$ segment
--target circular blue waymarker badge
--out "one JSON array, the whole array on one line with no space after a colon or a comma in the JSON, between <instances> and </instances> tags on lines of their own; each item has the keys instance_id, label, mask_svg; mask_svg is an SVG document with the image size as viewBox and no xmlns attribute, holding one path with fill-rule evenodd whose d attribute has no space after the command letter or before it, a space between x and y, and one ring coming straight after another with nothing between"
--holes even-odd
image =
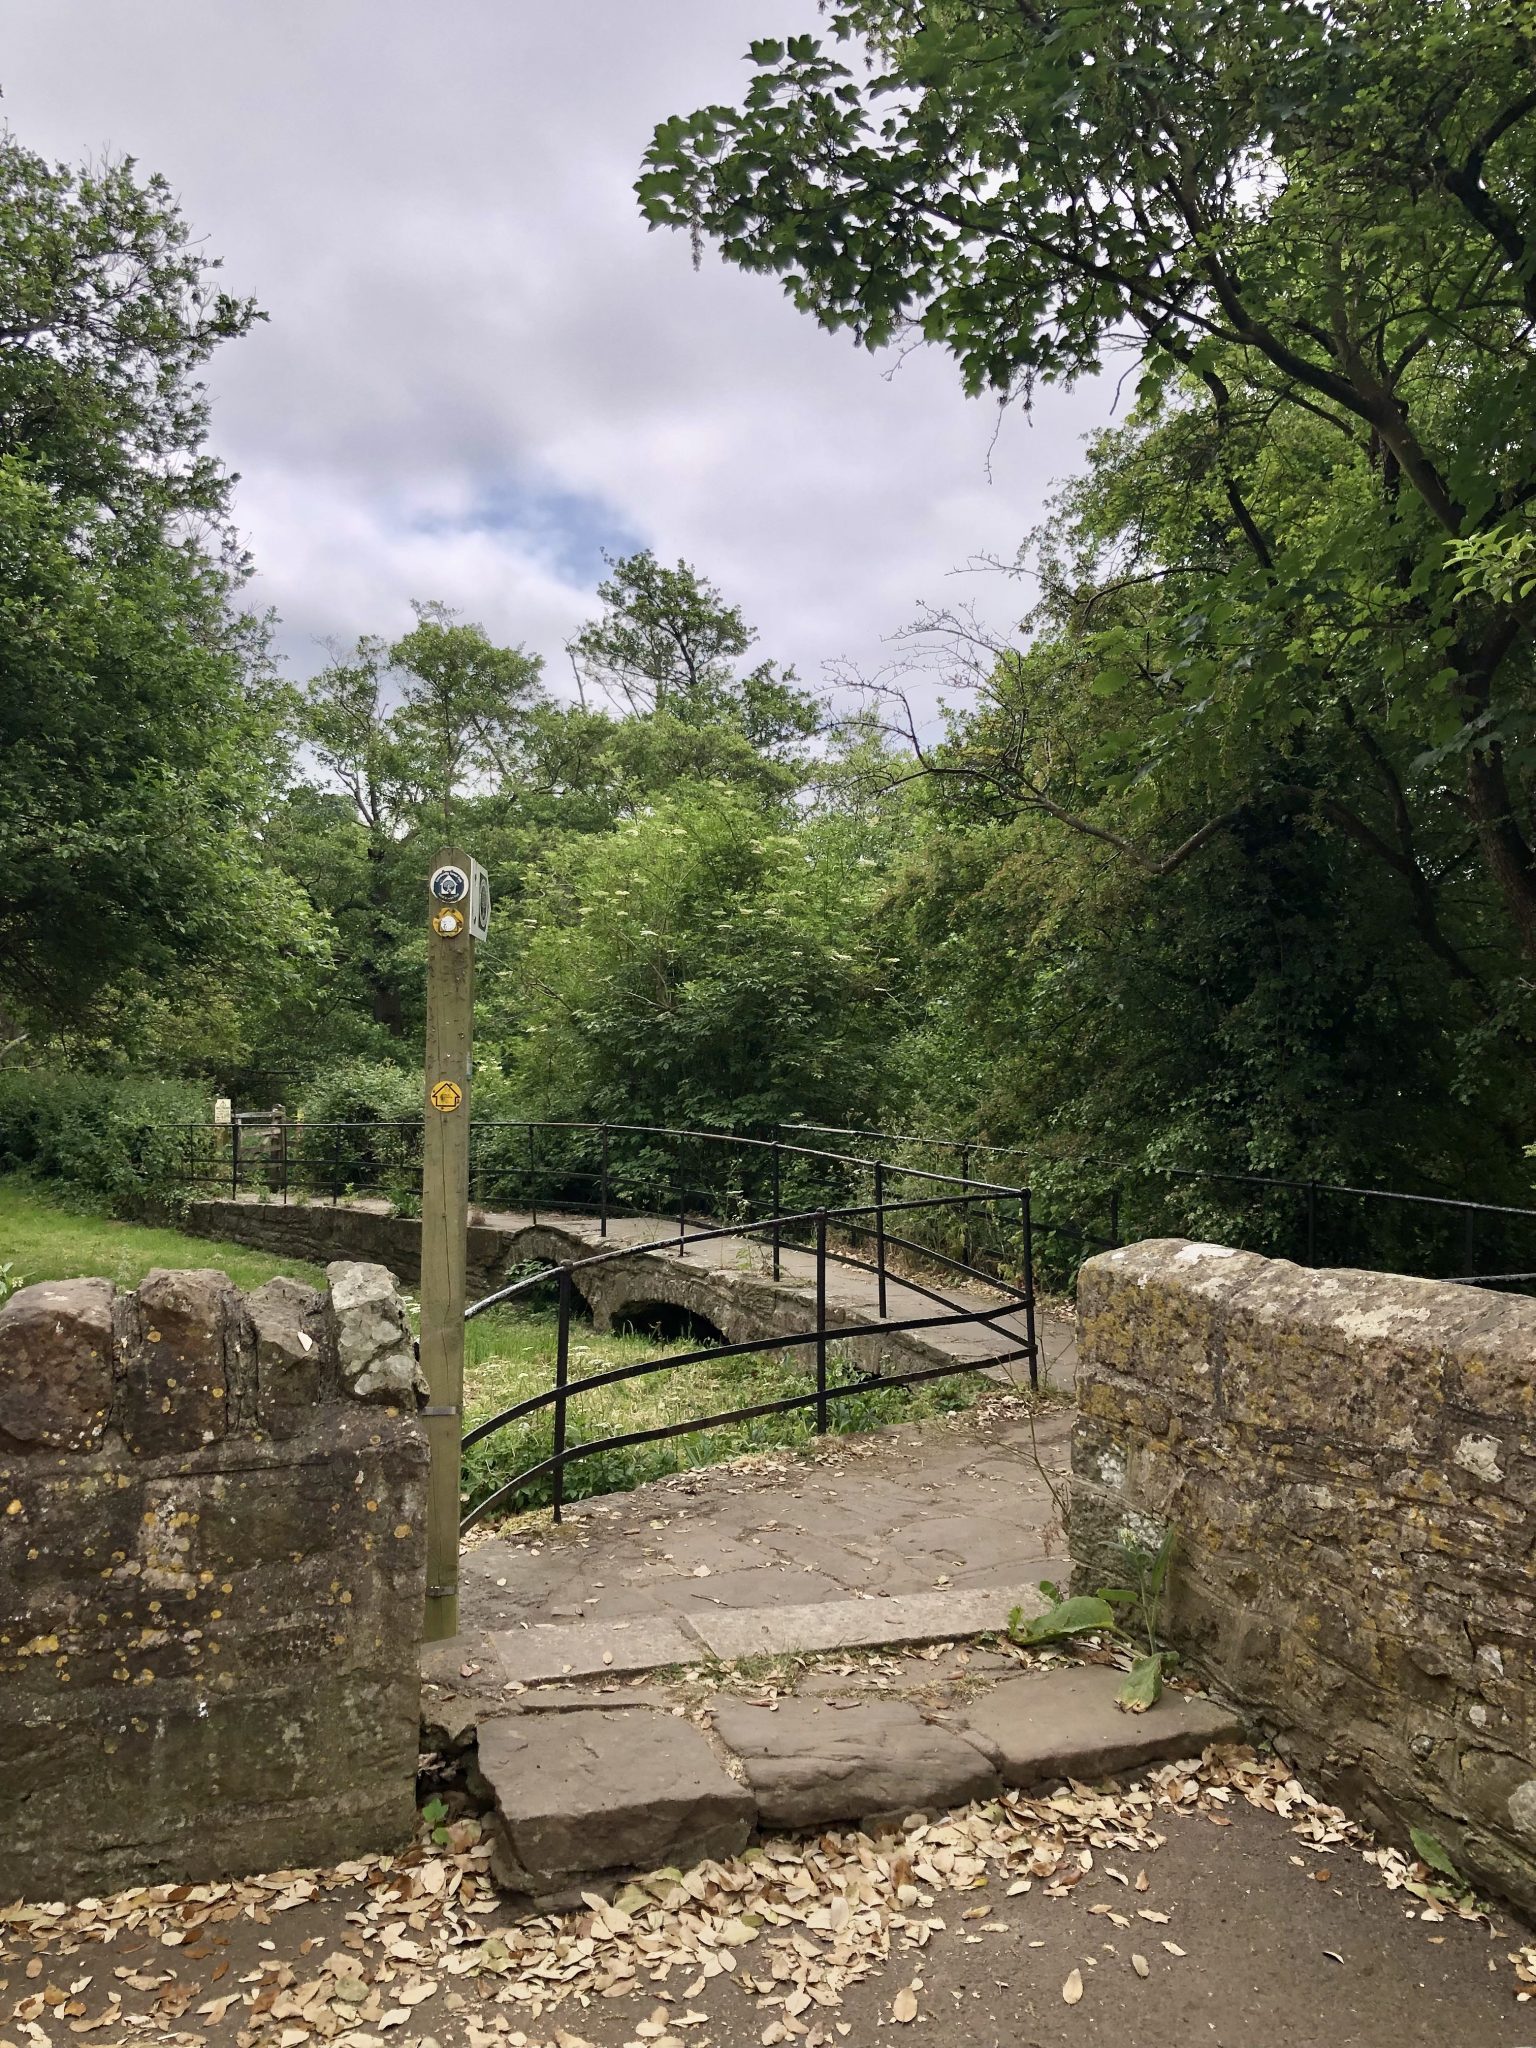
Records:
<instances>
[{"instance_id":1,"label":"circular blue waymarker badge","mask_svg":"<svg viewBox=\"0 0 1536 2048\"><path fill-rule=\"evenodd\" d=\"M451 864L436 869L431 877L429 886L432 897L439 902L452 903L462 901L468 897L470 886L469 878L463 869Z\"/></svg>"}]
</instances>

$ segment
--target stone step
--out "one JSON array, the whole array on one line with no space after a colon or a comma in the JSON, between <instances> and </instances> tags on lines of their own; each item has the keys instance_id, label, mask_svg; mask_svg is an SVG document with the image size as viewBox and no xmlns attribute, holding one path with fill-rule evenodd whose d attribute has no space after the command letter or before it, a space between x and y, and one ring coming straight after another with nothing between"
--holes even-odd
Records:
<instances>
[{"instance_id":1,"label":"stone step","mask_svg":"<svg viewBox=\"0 0 1536 2048\"><path fill-rule=\"evenodd\" d=\"M1126 1712L1115 1703L1123 1674L1105 1666L1073 1665L1002 1680L956 1717L957 1729L989 1756L1010 1789L1073 1778L1086 1781L1121 1775L1152 1762L1200 1755L1207 1745L1243 1740L1243 1726L1237 1714L1209 1698L1166 1689L1157 1706L1143 1713Z\"/></svg>"},{"instance_id":2,"label":"stone step","mask_svg":"<svg viewBox=\"0 0 1536 2048\"><path fill-rule=\"evenodd\" d=\"M1170 1691L1148 1713L1127 1714L1114 1703L1122 1674L1103 1666L1072 1665L1001 1680L977 1700L946 1713L906 1700L787 1699L755 1704L722 1695L712 1705L714 1745L661 1694L583 1695L570 1689L505 1698L479 1724L478 1774L495 1807L493 1872L503 1887L549 1911L623 1875L738 1854L753 1832L899 1822L913 1812L932 1816L1010 1788L1123 1776L1152 1761L1197 1756L1209 1745L1243 1738L1234 1713L1206 1698Z\"/></svg>"},{"instance_id":3,"label":"stone step","mask_svg":"<svg viewBox=\"0 0 1536 2048\"><path fill-rule=\"evenodd\" d=\"M752 1792L725 1772L705 1736L690 1723L658 1708L597 1708L556 1712L516 1711L480 1727L478 1768L495 1801L492 1872L504 1890L545 1901L579 1892L624 1870L646 1871L735 1856L745 1848L757 1818Z\"/></svg>"},{"instance_id":4,"label":"stone step","mask_svg":"<svg viewBox=\"0 0 1536 2048\"><path fill-rule=\"evenodd\" d=\"M916 1645L1002 1631L1016 1607L1028 1618L1045 1609L1034 1581L1060 1568L1060 1561L1042 1557L1025 1567L1023 1584L740 1609L704 1607L618 1619L531 1624L521 1629L486 1632L431 1646L423 1654L423 1678L454 1686L464 1665L478 1665L478 1690L596 1677L623 1677L715 1659L734 1662L746 1657Z\"/></svg>"},{"instance_id":5,"label":"stone step","mask_svg":"<svg viewBox=\"0 0 1536 2048\"><path fill-rule=\"evenodd\" d=\"M899 1821L916 1810L939 1811L994 1797L1002 1787L992 1760L959 1732L926 1719L912 1702L896 1699L854 1703L793 1698L765 1706L722 1697L713 1708L714 1732L744 1768L762 1826L769 1829L814 1829L839 1822Z\"/></svg>"}]
</instances>

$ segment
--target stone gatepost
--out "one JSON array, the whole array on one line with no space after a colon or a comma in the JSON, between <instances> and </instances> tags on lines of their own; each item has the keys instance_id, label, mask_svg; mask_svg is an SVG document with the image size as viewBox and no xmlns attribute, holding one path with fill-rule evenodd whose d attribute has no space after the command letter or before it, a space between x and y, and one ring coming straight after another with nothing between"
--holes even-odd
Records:
<instances>
[{"instance_id":1,"label":"stone gatepost","mask_svg":"<svg viewBox=\"0 0 1536 2048\"><path fill-rule=\"evenodd\" d=\"M155 1271L131 1294L97 1278L23 1287L0 1310L0 1897L59 1897L162 1880L195 1880L329 1862L402 1845L412 1832L419 1715L418 1646L424 1595L426 1454L409 1329L384 1269L336 1264L327 1295L283 1278L243 1297L218 1270Z\"/></svg>"}]
</instances>

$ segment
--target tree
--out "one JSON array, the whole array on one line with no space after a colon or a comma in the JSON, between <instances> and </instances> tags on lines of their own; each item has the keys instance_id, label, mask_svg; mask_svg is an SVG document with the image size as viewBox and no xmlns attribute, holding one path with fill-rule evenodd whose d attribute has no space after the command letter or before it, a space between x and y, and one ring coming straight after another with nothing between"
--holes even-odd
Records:
<instances>
[{"instance_id":1,"label":"tree","mask_svg":"<svg viewBox=\"0 0 1536 2048\"><path fill-rule=\"evenodd\" d=\"M455 807L479 779L506 790L516 786L518 760L527 732L529 714L538 697L542 660L521 649L496 646L478 624L459 623L453 611L439 603L414 603L417 625L390 648L390 662L401 683L401 702L389 722L393 756L399 772L447 839L453 837Z\"/></svg>"},{"instance_id":2,"label":"tree","mask_svg":"<svg viewBox=\"0 0 1536 2048\"><path fill-rule=\"evenodd\" d=\"M131 162L86 175L48 166L5 135L0 138L0 1004L31 1025L109 1039L135 991L154 984L163 992L216 962L314 944L297 926L301 899L261 862L257 830L283 757L284 700L266 664L263 627L233 608L240 570L224 521L229 481L203 450L207 408L194 372L214 346L249 327L253 308L211 287L212 263L198 254L162 180L138 181Z\"/></svg>"},{"instance_id":3,"label":"tree","mask_svg":"<svg viewBox=\"0 0 1536 2048\"><path fill-rule=\"evenodd\" d=\"M366 635L310 680L305 691L300 725L327 787L300 786L291 791L273 837L274 851L336 923L341 939L341 1009L364 1007L393 1040L409 1036L419 1022L421 1005L423 864L445 840L472 835L481 860L492 867L527 778L524 767L548 708L539 688L541 662L520 649L497 646L479 625L462 623L441 603L417 602L415 628L393 643Z\"/></svg>"},{"instance_id":4,"label":"tree","mask_svg":"<svg viewBox=\"0 0 1536 2048\"><path fill-rule=\"evenodd\" d=\"M0 456L20 458L67 504L110 512L116 521L144 516L154 528L174 513L219 525L227 513L229 478L204 450L209 408L195 373L221 343L242 336L261 315L253 303L216 288L217 261L201 254L163 176L140 180L132 158L83 172L49 164L0 132Z\"/></svg>"},{"instance_id":5,"label":"tree","mask_svg":"<svg viewBox=\"0 0 1536 2048\"><path fill-rule=\"evenodd\" d=\"M716 236L729 261L782 275L796 304L874 347L913 333L957 358L967 390L1027 399L1037 379L1073 380L1128 346L1140 356L1142 404L1199 405L1211 435L1225 528L1272 587L1276 635L1291 603L1291 542L1309 507L1326 502L1338 463L1365 477L1397 595L1428 658L1413 676L1412 715L1433 734L1444 791L1466 817L1524 961L1536 960L1531 652L1536 596L1497 562L1526 558L1536 491L1536 15L1526 0L862 0L831 12L832 44L863 50L860 68L811 35L753 44L756 73L740 108L712 107L658 127L639 190L649 220ZM1284 532L1267 532L1248 499L1237 455L1243 442L1277 447L1298 418L1315 427ZM1169 716L1196 709L1204 620L1193 602L1176 630L1194 661L1171 669ZM1285 699L1283 669L1263 673L1267 696Z\"/></svg>"},{"instance_id":6,"label":"tree","mask_svg":"<svg viewBox=\"0 0 1536 2048\"><path fill-rule=\"evenodd\" d=\"M796 1115L842 1122L869 1118L878 1103L892 991L878 943L876 872L861 863L856 838L834 821L803 826L767 819L751 792L692 783L612 834L570 839L550 852L522 907L523 941L510 965L486 990L486 1035L531 1113L547 1116L753 1131Z\"/></svg>"},{"instance_id":7,"label":"tree","mask_svg":"<svg viewBox=\"0 0 1536 2048\"><path fill-rule=\"evenodd\" d=\"M787 762L819 726L822 708L817 698L797 688L794 673L765 660L743 674L737 665L757 640L737 607L727 605L717 589L683 561L666 569L649 550L609 562L611 574L598 587L605 613L577 635L568 648L579 677L598 688L632 717L697 733L711 729L740 735L761 758Z\"/></svg>"}]
</instances>

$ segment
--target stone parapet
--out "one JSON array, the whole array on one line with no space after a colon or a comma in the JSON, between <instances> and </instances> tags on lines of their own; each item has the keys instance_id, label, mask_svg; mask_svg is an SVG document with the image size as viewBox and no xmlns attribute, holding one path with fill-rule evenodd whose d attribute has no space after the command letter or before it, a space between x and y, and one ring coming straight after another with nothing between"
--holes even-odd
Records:
<instances>
[{"instance_id":1,"label":"stone parapet","mask_svg":"<svg viewBox=\"0 0 1536 2048\"><path fill-rule=\"evenodd\" d=\"M424 1593L426 1444L416 1409L410 1341L387 1273L336 1265L327 1295L282 1279L243 1297L220 1271L153 1272L130 1294L99 1278L23 1287L0 1310L0 1812L0 1896L58 1897L168 1879L191 1880L329 1861L402 1844L412 1829L418 1721L417 1658Z\"/></svg>"},{"instance_id":2,"label":"stone parapet","mask_svg":"<svg viewBox=\"0 0 1536 2048\"><path fill-rule=\"evenodd\" d=\"M1120 1531L1154 1542L1170 1523L1178 1533L1166 1625L1173 1639L1220 1690L1286 1739L1343 1801L1396 1837L1421 1824L1445 1843L1464 1873L1532 1910L1536 1899L1536 1300L1450 1284L1354 1271L1315 1271L1213 1246L1170 1240L1141 1243L1091 1259L1080 1273L1079 1419L1074 1433L1071 1541L1079 1590L1114 1575Z\"/></svg>"}]
</instances>

